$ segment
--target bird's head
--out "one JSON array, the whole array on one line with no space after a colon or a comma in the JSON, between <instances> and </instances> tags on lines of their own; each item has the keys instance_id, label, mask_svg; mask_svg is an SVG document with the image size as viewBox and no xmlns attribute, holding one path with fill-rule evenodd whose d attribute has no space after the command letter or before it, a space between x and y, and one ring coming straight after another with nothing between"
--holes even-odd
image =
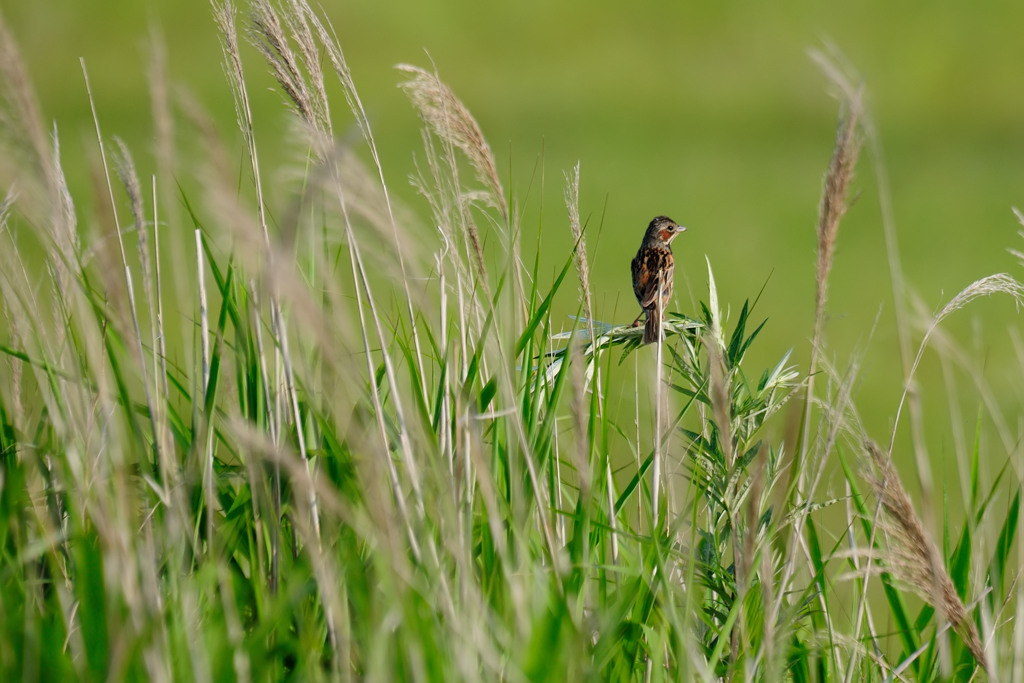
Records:
<instances>
[{"instance_id":1,"label":"bird's head","mask_svg":"<svg viewBox=\"0 0 1024 683\"><path fill-rule=\"evenodd\" d=\"M687 230L685 227L679 225L671 219L665 216L658 216L651 221L647 229L645 237L645 241L650 241L659 242L667 245L679 234Z\"/></svg>"}]
</instances>

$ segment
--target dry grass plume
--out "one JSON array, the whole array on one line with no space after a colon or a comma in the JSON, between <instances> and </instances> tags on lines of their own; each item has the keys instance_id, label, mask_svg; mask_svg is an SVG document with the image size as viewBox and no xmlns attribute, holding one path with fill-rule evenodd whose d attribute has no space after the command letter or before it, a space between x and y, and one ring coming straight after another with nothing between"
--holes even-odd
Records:
<instances>
[{"instance_id":1,"label":"dry grass plume","mask_svg":"<svg viewBox=\"0 0 1024 683\"><path fill-rule=\"evenodd\" d=\"M436 135L461 150L475 171L477 178L488 190L492 205L502 212L504 219L508 221L507 204L492 151L483 134L479 125L470 112L454 93L438 76L419 67L401 63L396 68L410 75L408 80L400 84Z\"/></svg>"},{"instance_id":2,"label":"dry grass plume","mask_svg":"<svg viewBox=\"0 0 1024 683\"><path fill-rule=\"evenodd\" d=\"M983 645L978 632L946 569L939 549L929 536L904 487L889 455L884 453L873 441L868 440L865 445L872 465L866 475L884 513L879 518L880 527L888 539L888 553L883 557L892 575L918 594L946 618L981 668L988 672L989 668Z\"/></svg>"}]
</instances>

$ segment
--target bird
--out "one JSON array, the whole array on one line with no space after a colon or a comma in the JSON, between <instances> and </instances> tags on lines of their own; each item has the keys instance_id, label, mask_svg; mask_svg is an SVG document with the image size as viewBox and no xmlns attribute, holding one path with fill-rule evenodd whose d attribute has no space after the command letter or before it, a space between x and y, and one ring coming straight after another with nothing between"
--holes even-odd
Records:
<instances>
[{"instance_id":1,"label":"bird","mask_svg":"<svg viewBox=\"0 0 1024 683\"><path fill-rule=\"evenodd\" d=\"M646 314L642 343L647 344L660 340L660 330L665 308L673 291L674 258L670 244L675 237L687 229L666 216L657 216L649 223L641 245L631 263L632 280L635 297L643 310L632 324L636 328Z\"/></svg>"}]
</instances>

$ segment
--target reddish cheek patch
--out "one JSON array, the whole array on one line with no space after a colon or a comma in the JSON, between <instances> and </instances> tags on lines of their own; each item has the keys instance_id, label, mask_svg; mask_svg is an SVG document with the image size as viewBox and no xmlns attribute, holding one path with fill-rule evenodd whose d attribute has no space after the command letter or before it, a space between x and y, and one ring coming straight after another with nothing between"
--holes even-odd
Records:
<instances>
[{"instance_id":1,"label":"reddish cheek patch","mask_svg":"<svg viewBox=\"0 0 1024 683\"><path fill-rule=\"evenodd\" d=\"M663 229L660 234L660 238L667 241L673 236L673 232L667 229Z\"/></svg>"}]
</instances>

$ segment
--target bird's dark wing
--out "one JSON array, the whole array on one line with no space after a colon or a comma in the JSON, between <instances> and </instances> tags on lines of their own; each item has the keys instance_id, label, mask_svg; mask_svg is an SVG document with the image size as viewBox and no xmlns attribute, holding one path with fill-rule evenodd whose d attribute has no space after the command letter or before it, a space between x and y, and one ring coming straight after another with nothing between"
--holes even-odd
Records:
<instances>
[{"instance_id":1,"label":"bird's dark wing","mask_svg":"<svg viewBox=\"0 0 1024 683\"><path fill-rule=\"evenodd\" d=\"M661 275L662 293L671 292L674 267L674 258L669 250L655 248L642 249L631 262L635 295L642 308L653 308L658 297L659 272Z\"/></svg>"},{"instance_id":2,"label":"bird's dark wing","mask_svg":"<svg viewBox=\"0 0 1024 683\"><path fill-rule=\"evenodd\" d=\"M650 281L649 273L644 262L643 253L638 253L633 259L631 263L632 279L635 297L642 307L644 306L642 302L647 294L647 286Z\"/></svg>"}]
</instances>

